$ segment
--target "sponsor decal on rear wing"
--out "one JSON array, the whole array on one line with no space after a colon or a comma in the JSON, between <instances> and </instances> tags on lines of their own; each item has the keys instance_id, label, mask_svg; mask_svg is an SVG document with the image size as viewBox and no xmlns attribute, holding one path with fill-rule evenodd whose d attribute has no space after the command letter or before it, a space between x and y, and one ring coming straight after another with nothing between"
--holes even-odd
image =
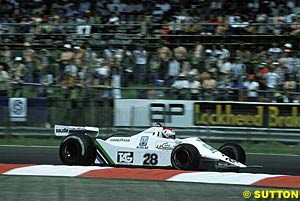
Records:
<instances>
[{"instance_id":1,"label":"sponsor decal on rear wing","mask_svg":"<svg viewBox=\"0 0 300 201\"><path fill-rule=\"evenodd\" d=\"M97 137L99 133L99 128L95 127L83 126L85 127L75 126L71 126L59 125L55 125L54 131L56 136L66 136L73 133L85 133L92 137Z\"/></svg>"}]
</instances>

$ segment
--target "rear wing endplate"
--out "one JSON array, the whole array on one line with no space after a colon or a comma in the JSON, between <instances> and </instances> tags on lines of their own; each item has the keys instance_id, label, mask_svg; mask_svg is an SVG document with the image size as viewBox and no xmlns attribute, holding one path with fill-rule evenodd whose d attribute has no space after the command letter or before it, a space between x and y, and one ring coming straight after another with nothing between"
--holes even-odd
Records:
<instances>
[{"instance_id":1,"label":"rear wing endplate","mask_svg":"<svg viewBox=\"0 0 300 201\"><path fill-rule=\"evenodd\" d=\"M70 134L79 133L87 134L92 137L97 137L99 134L99 128L95 127L83 126L85 127L75 126L71 126L59 125L55 125L54 131L56 136L66 136Z\"/></svg>"}]
</instances>

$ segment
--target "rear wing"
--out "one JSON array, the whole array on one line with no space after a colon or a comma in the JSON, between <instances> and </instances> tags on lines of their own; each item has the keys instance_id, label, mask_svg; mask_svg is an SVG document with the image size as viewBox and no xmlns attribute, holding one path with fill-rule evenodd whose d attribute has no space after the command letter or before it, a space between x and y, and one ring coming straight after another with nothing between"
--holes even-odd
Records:
<instances>
[{"instance_id":1,"label":"rear wing","mask_svg":"<svg viewBox=\"0 0 300 201\"><path fill-rule=\"evenodd\" d=\"M97 137L99 134L99 128L95 127L83 126L85 127L75 126L71 126L59 125L55 125L54 131L56 136L66 136L70 134L78 133L87 134L92 137Z\"/></svg>"}]
</instances>

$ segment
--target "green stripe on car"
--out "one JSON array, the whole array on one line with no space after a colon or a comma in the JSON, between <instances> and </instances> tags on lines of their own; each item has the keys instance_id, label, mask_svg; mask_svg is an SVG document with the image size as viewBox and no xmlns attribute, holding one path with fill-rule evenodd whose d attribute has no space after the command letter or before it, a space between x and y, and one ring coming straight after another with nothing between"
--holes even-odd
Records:
<instances>
[{"instance_id":1,"label":"green stripe on car","mask_svg":"<svg viewBox=\"0 0 300 201\"><path fill-rule=\"evenodd\" d=\"M95 140L95 145L96 143L97 148L105 159L110 165L114 165L114 163L110 156L108 155L104 148L100 145L98 141Z\"/></svg>"}]
</instances>

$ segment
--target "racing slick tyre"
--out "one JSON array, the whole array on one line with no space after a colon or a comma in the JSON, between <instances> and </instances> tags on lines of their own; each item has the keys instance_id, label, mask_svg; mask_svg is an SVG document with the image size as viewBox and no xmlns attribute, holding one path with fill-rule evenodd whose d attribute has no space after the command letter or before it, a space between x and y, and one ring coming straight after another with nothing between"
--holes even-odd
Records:
<instances>
[{"instance_id":1,"label":"racing slick tyre","mask_svg":"<svg viewBox=\"0 0 300 201\"><path fill-rule=\"evenodd\" d=\"M174 148L171 154L171 163L173 167L177 169L188 170L194 170L198 168L199 167L200 159L201 156L199 152L195 146L188 144L180 144Z\"/></svg>"},{"instance_id":2,"label":"racing slick tyre","mask_svg":"<svg viewBox=\"0 0 300 201\"><path fill-rule=\"evenodd\" d=\"M239 162L245 164L246 160L246 155L244 149L239 145L235 143L225 143L225 144L221 146L218 150L222 153L231 158L234 159Z\"/></svg>"},{"instance_id":3,"label":"racing slick tyre","mask_svg":"<svg viewBox=\"0 0 300 201\"><path fill-rule=\"evenodd\" d=\"M96 158L96 148L95 144L92 139L92 138L87 135L78 133L77 133L66 136L63 140L60 145L59 151L59 155L61 160L63 164L68 165L81 165L86 166L90 165L94 163Z\"/></svg>"}]
</instances>

